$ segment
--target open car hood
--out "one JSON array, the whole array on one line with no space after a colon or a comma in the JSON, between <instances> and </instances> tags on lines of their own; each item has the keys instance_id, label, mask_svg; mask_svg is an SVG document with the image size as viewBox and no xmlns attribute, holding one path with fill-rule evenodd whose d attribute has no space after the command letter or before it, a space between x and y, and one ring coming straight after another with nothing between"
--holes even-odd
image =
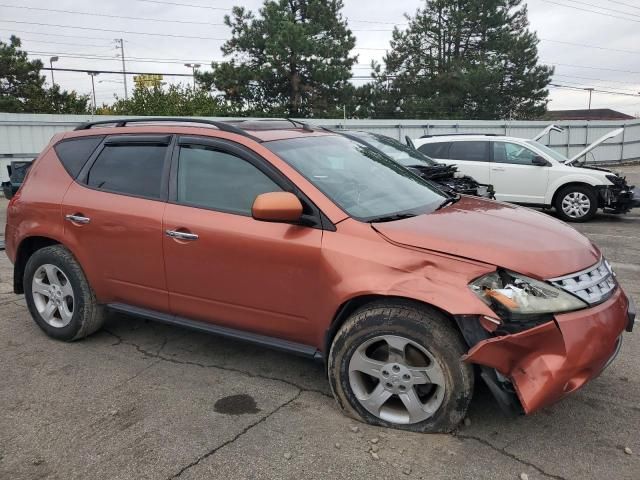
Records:
<instances>
[{"instance_id":1,"label":"open car hood","mask_svg":"<svg viewBox=\"0 0 640 480\"><path fill-rule=\"evenodd\" d=\"M588 146L582 151L565 162L565 164L570 165L574 163L578 159L582 157L609 139L613 138L621 134L624 130L624 128L619 128L604 135Z\"/></svg>"},{"instance_id":2,"label":"open car hood","mask_svg":"<svg viewBox=\"0 0 640 480\"><path fill-rule=\"evenodd\" d=\"M524 208L471 197L463 196L458 202L432 213L396 221L372 224L373 228L390 241L401 245L445 253L475 260L501 267L539 279L553 278L582 270L594 265L600 258L600 252L591 241L571 227L545 214Z\"/></svg>"}]
</instances>

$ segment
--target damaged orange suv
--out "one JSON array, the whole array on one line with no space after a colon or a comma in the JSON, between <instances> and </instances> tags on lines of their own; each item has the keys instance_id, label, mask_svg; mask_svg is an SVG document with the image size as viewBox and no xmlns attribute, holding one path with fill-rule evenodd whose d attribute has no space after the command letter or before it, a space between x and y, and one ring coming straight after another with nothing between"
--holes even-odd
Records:
<instances>
[{"instance_id":1,"label":"damaged orange suv","mask_svg":"<svg viewBox=\"0 0 640 480\"><path fill-rule=\"evenodd\" d=\"M600 374L620 349L622 331L632 329L635 311L598 248L575 230L546 215L515 206L471 197L450 196L376 150L342 136L292 121L213 122L199 119L145 119L90 123L54 137L33 165L24 184L9 204L5 238L8 257L14 262L14 291L25 294L29 310L38 326L53 338L69 341L87 336L100 328L106 311L113 310L246 341L324 360L334 397L345 412L368 423L425 432L450 431L463 418L473 393L475 374L487 384L502 408L528 414L559 400Z\"/></svg>"}]
</instances>

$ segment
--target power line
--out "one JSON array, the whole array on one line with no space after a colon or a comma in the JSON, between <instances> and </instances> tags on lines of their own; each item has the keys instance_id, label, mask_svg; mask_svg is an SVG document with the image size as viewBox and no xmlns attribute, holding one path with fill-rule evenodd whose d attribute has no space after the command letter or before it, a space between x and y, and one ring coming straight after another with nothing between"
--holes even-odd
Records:
<instances>
[{"instance_id":1,"label":"power line","mask_svg":"<svg viewBox=\"0 0 640 480\"><path fill-rule=\"evenodd\" d=\"M74 69L70 68L50 67L44 67L40 70L51 71L51 70L56 71L71 72L82 73L88 73L90 72L100 74L114 74L121 75L124 73L120 70L109 70L87 69ZM172 73L144 72L130 71L125 72L129 75L158 75L167 76L188 77L192 77L191 73L188 74Z\"/></svg>"},{"instance_id":2,"label":"power line","mask_svg":"<svg viewBox=\"0 0 640 480\"><path fill-rule=\"evenodd\" d=\"M544 2L565 7L596 14L613 18L631 21L638 23L640 23L640 20L633 19L601 12L576 6L569 5L548 0L541 0Z\"/></svg>"},{"instance_id":3,"label":"power line","mask_svg":"<svg viewBox=\"0 0 640 480\"><path fill-rule=\"evenodd\" d=\"M585 77L573 75L568 75L554 74L554 77L562 77L576 79L584 79L588 80L605 82L621 84L632 85L640 85L640 82L626 82L607 79L603 79L590 77Z\"/></svg>"},{"instance_id":4,"label":"power line","mask_svg":"<svg viewBox=\"0 0 640 480\"><path fill-rule=\"evenodd\" d=\"M49 37L72 38L80 39L99 40L103 40L112 41L112 38L102 37L92 37L76 35L68 35L53 33L48 33L28 31L14 30L12 28L12 32L15 33L46 36Z\"/></svg>"},{"instance_id":5,"label":"power line","mask_svg":"<svg viewBox=\"0 0 640 480\"><path fill-rule=\"evenodd\" d=\"M593 88L592 91L595 92L616 95L625 96L629 96L637 98L640 97L640 95L638 94L627 93L621 92L617 92ZM563 85L555 83L550 83L549 86L553 87L584 91L587 87L578 87L566 85Z\"/></svg>"},{"instance_id":6,"label":"power line","mask_svg":"<svg viewBox=\"0 0 640 480\"><path fill-rule=\"evenodd\" d=\"M615 0L607 0L611 3L619 4L630 8L634 8L640 10L640 7L623 2Z\"/></svg>"},{"instance_id":7,"label":"power line","mask_svg":"<svg viewBox=\"0 0 640 480\"><path fill-rule=\"evenodd\" d=\"M625 53L637 54L640 55L640 51L633 50L619 49L598 46L578 43L563 41L544 38L540 38L541 41L556 43L569 45L595 49L620 52Z\"/></svg>"},{"instance_id":8,"label":"power line","mask_svg":"<svg viewBox=\"0 0 640 480\"><path fill-rule=\"evenodd\" d=\"M32 25L76 29L107 32L114 33L121 33L135 35L140 35L155 36L177 38L222 41L228 40L226 39L210 37L192 36L163 33L158 33L134 31L107 29L92 27L86 27L70 25L53 24L33 22L10 20L6 20L2 19L0 22Z\"/></svg>"},{"instance_id":9,"label":"power line","mask_svg":"<svg viewBox=\"0 0 640 480\"><path fill-rule=\"evenodd\" d=\"M73 46L77 46L78 42L73 43L69 42L59 42L48 40L36 40L28 38L24 38L23 36L19 36L20 40L24 42L33 43L39 43L57 45ZM99 45L93 44L83 44L83 46L92 47L102 47L106 48L112 45L104 44Z\"/></svg>"},{"instance_id":10,"label":"power line","mask_svg":"<svg viewBox=\"0 0 640 480\"><path fill-rule=\"evenodd\" d=\"M598 8L599 9L616 13L620 13L625 15L629 15L633 17L640 17L640 15L628 12L621 10L613 9L605 7L599 6L599 5L583 1L577 0L563 0L566 1L582 5L586 5L592 7Z\"/></svg>"},{"instance_id":11,"label":"power line","mask_svg":"<svg viewBox=\"0 0 640 480\"><path fill-rule=\"evenodd\" d=\"M181 3L157 0L137 0L135 1L150 3L168 5L174 6L187 7L205 9L215 10L222 11L231 11L231 9L229 8L215 7L202 5Z\"/></svg>"},{"instance_id":12,"label":"power line","mask_svg":"<svg viewBox=\"0 0 640 480\"><path fill-rule=\"evenodd\" d=\"M173 20L143 17L137 17L88 12L84 12L71 10L64 10L35 7L1 4L0 7L2 7L41 11L59 13L83 15L109 18L133 20L159 22L184 24L207 25L220 26L226 25L223 23L215 23L199 21L193 21Z\"/></svg>"}]
</instances>

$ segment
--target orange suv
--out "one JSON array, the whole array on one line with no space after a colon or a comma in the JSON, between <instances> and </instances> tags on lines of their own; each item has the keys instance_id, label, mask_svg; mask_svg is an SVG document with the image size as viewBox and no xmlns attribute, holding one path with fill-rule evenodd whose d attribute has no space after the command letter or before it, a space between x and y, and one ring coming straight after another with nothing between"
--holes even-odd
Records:
<instances>
[{"instance_id":1,"label":"orange suv","mask_svg":"<svg viewBox=\"0 0 640 480\"><path fill-rule=\"evenodd\" d=\"M14 289L24 294L35 323L51 337L71 342L99 330L108 309L268 346L324 361L334 397L345 412L368 423L425 432L450 431L462 420L472 396L476 375L487 383L499 404L509 411L530 413L562 398L601 373L619 351L622 331L632 329L635 312L598 248L574 229L542 213L489 200L446 194L373 148L336 134L291 121L214 122L202 119L140 119L90 123L56 136L35 161L22 187L10 202L5 236L7 253L14 265Z\"/></svg>"}]
</instances>

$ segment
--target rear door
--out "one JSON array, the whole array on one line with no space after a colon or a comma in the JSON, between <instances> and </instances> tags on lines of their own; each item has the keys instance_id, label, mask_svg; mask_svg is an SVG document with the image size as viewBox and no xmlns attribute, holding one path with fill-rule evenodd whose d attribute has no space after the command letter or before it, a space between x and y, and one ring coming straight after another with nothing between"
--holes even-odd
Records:
<instances>
[{"instance_id":1,"label":"rear door","mask_svg":"<svg viewBox=\"0 0 640 480\"><path fill-rule=\"evenodd\" d=\"M491 174L490 183L494 186L496 199L502 201L530 204L543 204L549 180L549 166L539 166L532 163L534 158L540 155L523 145L507 141L495 140L493 144L493 162L491 166Z\"/></svg>"},{"instance_id":2,"label":"rear door","mask_svg":"<svg viewBox=\"0 0 640 480\"><path fill-rule=\"evenodd\" d=\"M459 140L451 142L448 154L449 164L454 164L458 167L458 171L473 178L480 183L489 184L491 175L490 168L490 141L463 140Z\"/></svg>"},{"instance_id":3,"label":"rear door","mask_svg":"<svg viewBox=\"0 0 640 480\"><path fill-rule=\"evenodd\" d=\"M258 194L291 189L286 180L264 160L251 151L232 142L212 138L182 137L174 153L171 177L170 201L164 215L164 245L166 272L172 313L180 317L204 321L227 327L304 343L312 343L314 330L307 322L315 304L323 275L321 256L322 229L313 227L257 221L251 217L251 207Z\"/></svg>"},{"instance_id":4,"label":"rear door","mask_svg":"<svg viewBox=\"0 0 640 480\"><path fill-rule=\"evenodd\" d=\"M119 135L108 137L83 167L65 195L62 208L65 241L77 257L101 302L122 303L163 311L168 310L168 299L162 253L162 216L165 208L168 189L170 135Z\"/></svg>"}]
</instances>

